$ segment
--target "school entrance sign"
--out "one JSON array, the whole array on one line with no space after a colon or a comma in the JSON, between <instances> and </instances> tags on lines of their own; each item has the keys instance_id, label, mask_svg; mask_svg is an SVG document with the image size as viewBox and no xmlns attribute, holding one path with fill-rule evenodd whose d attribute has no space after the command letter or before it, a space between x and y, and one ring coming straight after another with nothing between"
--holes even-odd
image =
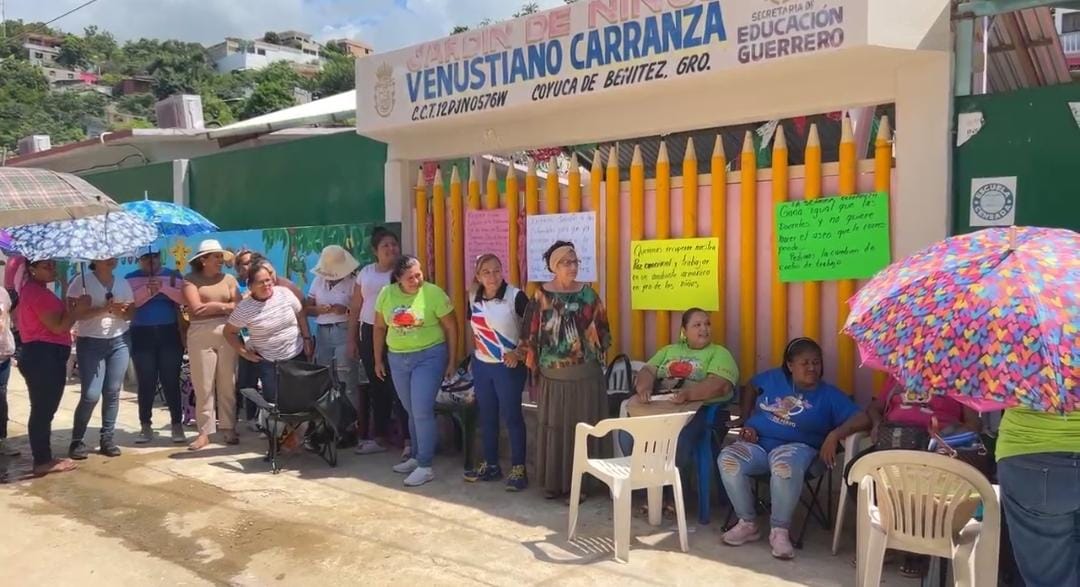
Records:
<instances>
[{"instance_id":1,"label":"school entrance sign","mask_svg":"<svg viewBox=\"0 0 1080 587\"><path fill-rule=\"evenodd\" d=\"M378 54L357 61L358 133L376 135L385 129L438 120L452 120L544 102L572 100L644 86L666 84L686 78L867 43L867 0L588 0L386 54Z\"/></svg>"}]
</instances>

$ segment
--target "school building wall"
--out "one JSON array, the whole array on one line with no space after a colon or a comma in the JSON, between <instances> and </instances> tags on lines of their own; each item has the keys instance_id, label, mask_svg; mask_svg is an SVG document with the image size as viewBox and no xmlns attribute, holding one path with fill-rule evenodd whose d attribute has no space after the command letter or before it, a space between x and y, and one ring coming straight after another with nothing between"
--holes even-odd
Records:
<instances>
[{"instance_id":1,"label":"school building wall","mask_svg":"<svg viewBox=\"0 0 1080 587\"><path fill-rule=\"evenodd\" d=\"M956 98L956 113L982 112L984 124L978 133L954 151L953 234L961 234L980 229L970 225L971 183L974 178L1015 176L1017 180L1016 224L1066 228L1080 232L1080 198L1078 194L1078 163L1080 159L1080 124L1074 119L1069 107L1069 102L1080 102L1080 82L1011 92Z\"/></svg>"},{"instance_id":2,"label":"school building wall","mask_svg":"<svg viewBox=\"0 0 1080 587\"><path fill-rule=\"evenodd\" d=\"M263 228L385 222L384 167L386 160L386 145L348 131L255 148L217 153L184 161L174 161L84 175L83 177L119 202L142 199L145 191L152 200L182 201L215 222L224 231Z\"/></svg>"}]
</instances>

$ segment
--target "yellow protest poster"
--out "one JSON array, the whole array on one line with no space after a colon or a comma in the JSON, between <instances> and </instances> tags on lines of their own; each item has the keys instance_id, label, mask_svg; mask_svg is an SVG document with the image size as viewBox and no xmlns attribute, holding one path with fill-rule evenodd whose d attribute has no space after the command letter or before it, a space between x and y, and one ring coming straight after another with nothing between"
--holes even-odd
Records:
<instances>
[{"instance_id":1,"label":"yellow protest poster","mask_svg":"<svg viewBox=\"0 0 1080 587\"><path fill-rule=\"evenodd\" d=\"M631 241L631 307L635 310L657 310L684 311L692 307L697 307L707 311L719 310L718 279L718 238L689 238L681 239Z\"/></svg>"}]
</instances>

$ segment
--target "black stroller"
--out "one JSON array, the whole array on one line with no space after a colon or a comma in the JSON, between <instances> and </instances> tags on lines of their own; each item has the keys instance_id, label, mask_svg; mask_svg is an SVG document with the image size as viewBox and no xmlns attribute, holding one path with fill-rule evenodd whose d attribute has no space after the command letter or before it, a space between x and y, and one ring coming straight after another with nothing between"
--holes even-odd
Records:
<instances>
[{"instance_id":1,"label":"black stroller","mask_svg":"<svg viewBox=\"0 0 1080 587\"><path fill-rule=\"evenodd\" d=\"M306 423L309 427L306 437L306 443L309 450L318 454L332 467L336 467L339 442L356 420L356 409L342 389L342 385L335 380L333 369L300 361L290 361L277 366L278 396L275 403L268 402L256 389L245 388L241 390L242 395L254 403L262 412L268 443L267 459L276 475L280 470L278 459L283 442L291 435L299 433L299 428Z\"/></svg>"}]
</instances>

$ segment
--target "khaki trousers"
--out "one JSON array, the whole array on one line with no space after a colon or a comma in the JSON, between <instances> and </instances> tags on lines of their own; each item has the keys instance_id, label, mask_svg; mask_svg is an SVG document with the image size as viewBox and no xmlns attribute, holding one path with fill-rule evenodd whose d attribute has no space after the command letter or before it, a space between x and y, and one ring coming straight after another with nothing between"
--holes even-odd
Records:
<instances>
[{"instance_id":1,"label":"khaki trousers","mask_svg":"<svg viewBox=\"0 0 1080 587\"><path fill-rule=\"evenodd\" d=\"M236 398L235 379L238 354L226 341L223 333L226 320L222 318L191 322L188 333L188 349L193 387L195 392L197 425L200 435L210 435L217 431L219 421L221 430L234 430L236 421Z\"/></svg>"}]
</instances>

